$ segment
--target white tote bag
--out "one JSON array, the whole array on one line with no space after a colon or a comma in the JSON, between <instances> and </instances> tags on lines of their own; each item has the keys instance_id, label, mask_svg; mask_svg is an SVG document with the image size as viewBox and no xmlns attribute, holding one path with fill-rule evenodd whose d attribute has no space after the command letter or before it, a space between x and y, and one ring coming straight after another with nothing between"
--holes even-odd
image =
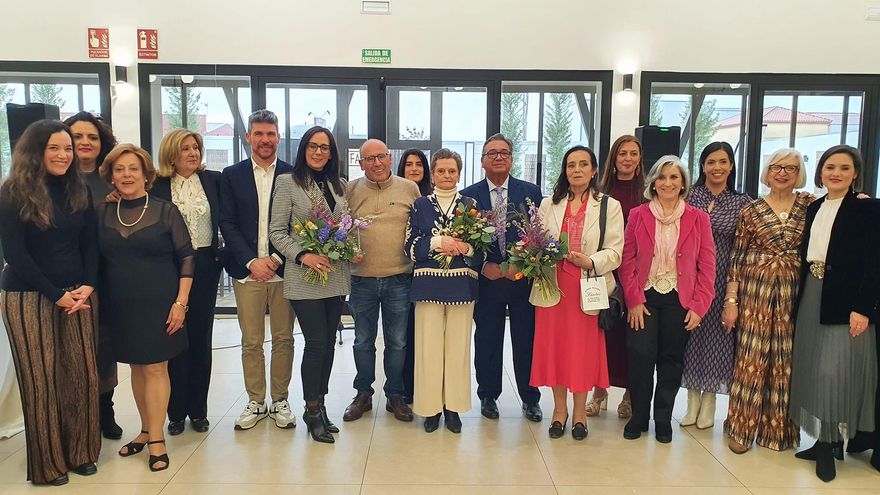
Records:
<instances>
[{"instance_id":1,"label":"white tote bag","mask_svg":"<svg viewBox=\"0 0 880 495\"><path fill-rule=\"evenodd\" d=\"M584 271L580 280L580 298L582 311L586 312L591 311L593 312L609 308L609 301L606 281L605 278L593 273L593 276L589 276L589 272Z\"/></svg>"}]
</instances>

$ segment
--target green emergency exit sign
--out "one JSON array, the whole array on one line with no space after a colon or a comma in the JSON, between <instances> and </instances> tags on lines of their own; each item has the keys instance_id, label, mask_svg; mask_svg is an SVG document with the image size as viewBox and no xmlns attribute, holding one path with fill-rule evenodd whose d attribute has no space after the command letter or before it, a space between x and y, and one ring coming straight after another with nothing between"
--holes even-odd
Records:
<instances>
[{"instance_id":1,"label":"green emergency exit sign","mask_svg":"<svg viewBox=\"0 0 880 495\"><path fill-rule=\"evenodd\" d=\"M362 49L362 64L391 64L391 49Z\"/></svg>"}]
</instances>

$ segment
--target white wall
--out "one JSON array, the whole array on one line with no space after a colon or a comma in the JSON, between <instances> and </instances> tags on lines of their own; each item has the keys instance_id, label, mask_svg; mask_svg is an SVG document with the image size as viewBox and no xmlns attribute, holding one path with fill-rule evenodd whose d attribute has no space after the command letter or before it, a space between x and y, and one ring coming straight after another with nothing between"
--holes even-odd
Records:
<instances>
[{"instance_id":1,"label":"white wall","mask_svg":"<svg viewBox=\"0 0 880 495\"><path fill-rule=\"evenodd\" d=\"M87 61L86 27L111 28L111 60L134 68L135 27L159 28L160 63L173 63L359 66L361 48L392 48L394 67L552 69L611 69L636 73L634 93L638 92L638 70L725 72L777 72L880 73L880 22L864 22L865 9L880 0L538 0L392 0L391 16L363 16L357 0L282 0L271 2L132 0L107 1L83 0L76 2L3 0L3 18L12 20L0 32L0 60ZM121 140L139 140L137 91L121 92L114 101L114 128ZM613 103L612 136L629 131L638 123L638 100L617 95ZM129 69L129 81L137 81L136 69ZM615 90L621 85L618 73Z\"/></svg>"}]
</instances>

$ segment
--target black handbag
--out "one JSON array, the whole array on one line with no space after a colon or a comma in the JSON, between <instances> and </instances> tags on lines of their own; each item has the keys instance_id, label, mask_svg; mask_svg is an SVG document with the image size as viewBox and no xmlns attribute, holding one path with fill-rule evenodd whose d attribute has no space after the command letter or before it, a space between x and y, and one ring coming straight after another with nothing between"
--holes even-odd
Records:
<instances>
[{"instance_id":1,"label":"black handbag","mask_svg":"<svg viewBox=\"0 0 880 495\"><path fill-rule=\"evenodd\" d=\"M609 308L601 310L598 316L598 327L606 331L614 329L623 318L624 314L624 306L621 285L618 283L615 288L608 296ZM603 249L607 219L607 208L608 196L604 194L600 204L600 217L599 221L600 233L599 242L597 252Z\"/></svg>"}]
</instances>

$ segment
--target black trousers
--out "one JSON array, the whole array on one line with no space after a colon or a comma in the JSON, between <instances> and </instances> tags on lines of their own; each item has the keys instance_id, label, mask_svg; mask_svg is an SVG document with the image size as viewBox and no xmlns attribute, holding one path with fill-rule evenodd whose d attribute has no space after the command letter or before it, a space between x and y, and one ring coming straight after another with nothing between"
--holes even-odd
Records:
<instances>
[{"instance_id":1,"label":"black trousers","mask_svg":"<svg viewBox=\"0 0 880 495\"><path fill-rule=\"evenodd\" d=\"M328 386L334 358L336 333L340 322L344 301L343 295L328 298L312 300L290 300L291 305L299 320L305 342L301 365L301 373L303 388L304 401L316 401L328 393Z\"/></svg>"},{"instance_id":2,"label":"black trousers","mask_svg":"<svg viewBox=\"0 0 880 495\"><path fill-rule=\"evenodd\" d=\"M415 324L415 304L411 304L407 322L406 339L407 344L403 372L404 397L413 398L414 394L414 364L415 360L414 356L415 342L414 330Z\"/></svg>"},{"instance_id":3,"label":"black trousers","mask_svg":"<svg viewBox=\"0 0 880 495\"><path fill-rule=\"evenodd\" d=\"M535 310L528 300L531 287L527 280L513 281L502 279L492 281L480 276L479 299L475 306L474 319L476 326L474 338L475 348L475 367L478 386L477 394L480 399L487 398L497 399L502 392L502 376L505 323L505 314L509 313L510 327L515 379L520 397L524 404L537 404L541 396L538 389L529 385L533 354Z\"/></svg>"},{"instance_id":4,"label":"black trousers","mask_svg":"<svg viewBox=\"0 0 880 495\"><path fill-rule=\"evenodd\" d=\"M221 266L210 247L196 249L195 260L195 270L185 322L189 343L188 348L167 363L171 387L171 391L168 409L168 418L173 421L183 420L188 416L192 419L207 418L207 399L211 375L212 357L212 341L214 316Z\"/></svg>"},{"instance_id":5,"label":"black trousers","mask_svg":"<svg viewBox=\"0 0 880 495\"><path fill-rule=\"evenodd\" d=\"M688 311L680 305L677 290L663 295L651 289L645 292L647 301L645 305L652 316L645 316L645 328L639 332L628 328L627 343L629 362L629 387L631 395L633 414L630 424L647 430L653 391L655 428L666 429L670 427L674 400L681 384L684 354L689 335L685 328L684 319ZM653 377L656 366L657 381L655 389Z\"/></svg>"}]
</instances>

